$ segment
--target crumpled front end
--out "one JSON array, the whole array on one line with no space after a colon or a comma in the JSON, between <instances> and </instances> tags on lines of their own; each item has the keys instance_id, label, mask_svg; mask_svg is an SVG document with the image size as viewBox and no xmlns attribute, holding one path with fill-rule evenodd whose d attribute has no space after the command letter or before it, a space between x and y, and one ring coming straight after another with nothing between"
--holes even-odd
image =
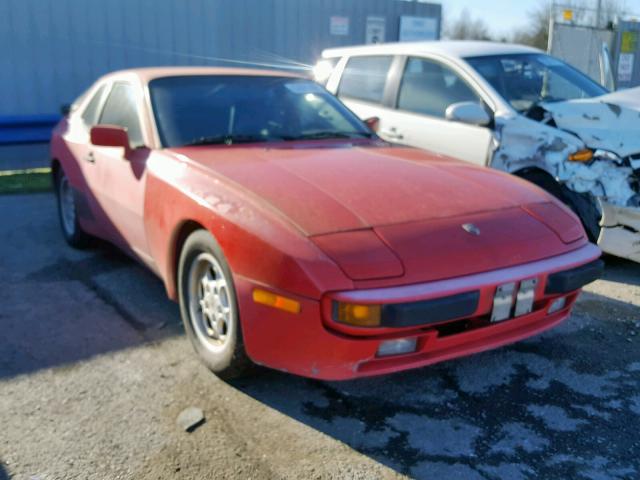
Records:
<instances>
[{"instance_id":1,"label":"crumpled front end","mask_svg":"<svg viewBox=\"0 0 640 480\"><path fill-rule=\"evenodd\" d=\"M598 242L601 249L605 252L613 255L632 260L636 262L640 262L640 208L621 207L607 203L601 202L601 206L603 214L601 222L602 228Z\"/></svg>"},{"instance_id":2,"label":"crumpled front end","mask_svg":"<svg viewBox=\"0 0 640 480\"><path fill-rule=\"evenodd\" d=\"M592 104L566 102L543 106L547 111L543 119L536 121L520 116L497 121L498 133L498 145L490 166L513 173L533 168L547 172L568 189L582 197L581 201L592 204L591 210L598 216L593 222L596 238L599 218L600 233L597 244L607 253L640 262L640 154L640 132L637 128L637 112L633 113L633 123L629 124L629 110L602 103ZM572 161L571 157L578 152L585 152L589 156L587 161ZM584 215L593 215L592 212L579 212L584 221ZM623 120L627 120L627 125L616 126Z\"/></svg>"},{"instance_id":3,"label":"crumpled front end","mask_svg":"<svg viewBox=\"0 0 640 480\"><path fill-rule=\"evenodd\" d=\"M598 244L603 251L612 255L640 262L640 193L638 176L632 169L624 164L629 164L629 160L595 159L590 165L566 163L568 172L565 184L569 189L580 194L589 194L597 199L597 206L601 214Z\"/></svg>"},{"instance_id":4,"label":"crumpled front end","mask_svg":"<svg viewBox=\"0 0 640 480\"><path fill-rule=\"evenodd\" d=\"M640 262L640 130L638 126L639 111L636 106L625 102L625 98L638 96L629 92L618 92L594 99L587 99L543 105L559 129L575 132L593 153L593 160L586 163L565 161L560 177L573 192L590 194L597 198L601 214L598 244L607 253Z\"/></svg>"},{"instance_id":5,"label":"crumpled front end","mask_svg":"<svg viewBox=\"0 0 640 480\"><path fill-rule=\"evenodd\" d=\"M625 159L615 158L612 154L605 158L596 158L589 164L583 164L571 162L565 162L564 172L565 184L569 189L580 194L589 194L597 199L597 205L601 213L600 224L600 234L598 238L598 244L603 251L612 255L640 262L640 183L638 175L631 167L630 158Z\"/></svg>"}]
</instances>

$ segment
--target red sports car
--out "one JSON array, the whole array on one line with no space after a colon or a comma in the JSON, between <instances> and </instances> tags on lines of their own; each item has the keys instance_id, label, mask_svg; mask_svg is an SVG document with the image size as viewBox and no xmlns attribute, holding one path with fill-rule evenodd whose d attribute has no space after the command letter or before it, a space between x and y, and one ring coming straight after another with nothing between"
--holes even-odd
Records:
<instances>
[{"instance_id":1,"label":"red sports car","mask_svg":"<svg viewBox=\"0 0 640 480\"><path fill-rule=\"evenodd\" d=\"M161 277L170 298L179 300L185 329L199 356L212 371L227 377L238 374L251 362L304 376L336 380L381 374L418 367L492 348L534 335L561 322L568 316L582 286L600 276L602 269L599 248L589 243L577 217L555 199L533 185L498 172L421 151L387 145L333 96L313 81L279 72L204 68L165 68L123 71L103 77L78 100L53 133L51 152L62 230L71 246L82 246L91 235L106 239L133 255Z\"/></svg>"}]
</instances>

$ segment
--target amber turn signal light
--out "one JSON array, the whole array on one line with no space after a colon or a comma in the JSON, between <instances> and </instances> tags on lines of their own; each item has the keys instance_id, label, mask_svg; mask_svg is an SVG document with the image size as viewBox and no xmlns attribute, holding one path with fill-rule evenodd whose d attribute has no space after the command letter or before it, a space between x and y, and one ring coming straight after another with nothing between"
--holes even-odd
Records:
<instances>
[{"instance_id":1,"label":"amber turn signal light","mask_svg":"<svg viewBox=\"0 0 640 480\"><path fill-rule=\"evenodd\" d=\"M382 309L381 305L362 305L343 303L335 303L334 315L336 321L345 324L360 327L377 327L381 325Z\"/></svg>"},{"instance_id":2,"label":"amber turn signal light","mask_svg":"<svg viewBox=\"0 0 640 480\"><path fill-rule=\"evenodd\" d=\"M261 304L285 311L290 313L297 314L301 311L301 306L298 301L288 298L260 289L254 289L253 294L253 299L255 303Z\"/></svg>"},{"instance_id":3,"label":"amber turn signal light","mask_svg":"<svg viewBox=\"0 0 640 480\"><path fill-rule=\"evenodd\" d=\"M590 161L593 159L594 155L593 151L589 149L584 149L576 152L570 155L569 155L568 159L573 162L585 163Z\"/></svg>"}]
</instances>

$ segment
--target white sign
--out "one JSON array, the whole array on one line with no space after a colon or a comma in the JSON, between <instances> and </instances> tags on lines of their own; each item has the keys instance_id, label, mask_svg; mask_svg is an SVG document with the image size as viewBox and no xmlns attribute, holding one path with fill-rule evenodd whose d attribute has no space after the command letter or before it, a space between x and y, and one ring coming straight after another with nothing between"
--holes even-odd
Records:
<instances>
[{"instance_id":1,"label":"white sign","mask_svg":"<svg viewBox=\"0 0 640 480\"><path fill-rule=\"evenodd\" d=\"M330 17L330 35L345 36L349 35L349 17L335 16Z\"/></svg>"},{"instance_id":2,"label":"white sign","mask_svg":"<svg viewBox=\"0 0 640 480\"><path fill-rule=\"evenodd\" d=\"M399 40L403 42L415 41L436 40L439 38L438 25L438 19L430 17L401 16L400 21L400 29Z\"/></svg>"},{"instance_id":3,"label":"white sign","mask_svg":"<svg viewBox=\"0 0 640 480\"><path fill-rule=\"evenodd\" d=\"M366 25L365 42L367 44L371 44L382 43L385 41L386 33L386 17L368 16Z\"/></svg>"},{"instance_id":4,"label":"white sign","mask_svg":"<svg viewBox=\"0 0 640 480\"><path fill-rule=\"evenodd\" d=\"M634 67L634 53L624 53L620 54L618 66L618 81L623 82L628 82L632 80L633 73Z\"/></svg>"}]
</instances>

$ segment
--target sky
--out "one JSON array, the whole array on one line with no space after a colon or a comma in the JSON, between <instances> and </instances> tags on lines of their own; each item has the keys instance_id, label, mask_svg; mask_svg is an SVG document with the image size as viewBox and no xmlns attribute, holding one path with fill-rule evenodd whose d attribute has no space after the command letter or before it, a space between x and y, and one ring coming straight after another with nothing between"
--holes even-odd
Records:
<instances>
[{"instance_id":1,"label":"sky","mask_svg":"<svg viewBox=\"0 0 640 480\"><path fill-rule=\"evenodd\" d=\"M507 34L511 32L519 26L525 28L527 21L527 14L541 2L541 0L440 0L443 6L443 14L445 22L457 19L464 8L466 8L473 18L482 18L491 27L493 35Z\"/></svg>"},{"instance_id":2,"label":"sky","mask_svg":"<svg viewBox=\"0 0 640 480\"><path fill-rule=\"evenodd\" d=\"M538 5L546 2L546 0L426 0L442 4L445 22L457 19L465 7L473 18L482 18L489 26L495 36L508 35L518 28L526 28L528 13ZM618 0L624 7L635 15L640 15L640 0ZM587 2L595 6L597 0L588 0ZM564 3L560 0L556 3Z\"/></svg>"}]
</instances>

